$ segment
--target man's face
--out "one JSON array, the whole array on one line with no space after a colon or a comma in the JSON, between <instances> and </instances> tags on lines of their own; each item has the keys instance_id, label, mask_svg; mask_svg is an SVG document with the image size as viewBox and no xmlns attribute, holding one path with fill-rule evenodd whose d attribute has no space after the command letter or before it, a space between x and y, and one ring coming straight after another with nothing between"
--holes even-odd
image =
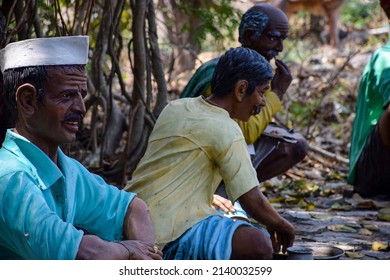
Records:
<instances>
[{"instance_id":1,"label":"man's face","mask_svg":"<svg viewBox=\"0 0 390 280\"><path fill-rule=\"evenodd\" d=\"M45 96L43 102L39 105L36 113L33 118L32 122L34 127L33 135L35 144L39 146L56 148L62 144L71 142L75 140L79 124L82 120L86 111L83 99L87 92L87 77L86 72L73 68L65 73L60 67L51 67L48 71L48 76L44 88Z\"/></svg>"},{"instance_id":2,"label":"man's face","mask_svg":"<svg viewBox=\"0 0 390 280\"><path fill-rule=\"evenodd\" d=\"M264 95L264 94L270 87L269 82L266 82L268 83L258 85L255 89L253 93L251 95L247 94L244 98L242 103L241 104L242 107L240 111L241 115L237 118L241 120L246 121L253 115L260 113L261 107L265 106L266 102Z\"/></svg>"},{"instance_id":3,"label":"man's face","mask_svg":"<svg viewBox=\"0 0 390 280\"><path fill-rule=\"evenodd\" d=\"M287 19L284 17L275 16L272 18L270 18L267 27L263 31L261 35L257 38L252 40L248 46L256 51L266 58L269 61L283 51L283 41L288 37L289 33L289 25Z\"/></svg>"}]
</instances>

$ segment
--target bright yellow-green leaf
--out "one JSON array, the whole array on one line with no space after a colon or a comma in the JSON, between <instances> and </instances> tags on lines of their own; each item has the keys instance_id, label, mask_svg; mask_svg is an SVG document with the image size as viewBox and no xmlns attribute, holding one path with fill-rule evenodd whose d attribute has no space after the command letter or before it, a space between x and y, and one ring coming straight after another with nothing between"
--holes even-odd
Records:
<instances>
[{"instance_id":1,"label":"bright yellow-green leaf","mask_svg":"<svg viewBox=\"0 0 390 280\"><path fill-rule=\"evenodd\" d=\"M311 211L315 209L315 205L313 203L309 203L306 208L306 210Z\"/></svg>"},{"instance_id":2,"label":"bright yellow-green leaf","mask_svg":"<svg viewBox=\"0 0 390 280\"><path fill-rule=\"evenodd\" d=\"M375 251L383 251L388 249L389 248L389 244L386 242L382 242L374 241L372 245L372 249Z\"/></svg>"}]
</instances>

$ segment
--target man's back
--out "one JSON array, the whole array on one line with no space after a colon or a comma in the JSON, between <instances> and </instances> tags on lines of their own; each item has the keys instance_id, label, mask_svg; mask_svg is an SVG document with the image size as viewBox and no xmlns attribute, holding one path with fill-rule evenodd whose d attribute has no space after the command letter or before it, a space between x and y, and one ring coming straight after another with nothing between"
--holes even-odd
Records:
<instances>
[{"instance_id":1,"label":"man's back","mask_svg":"<svg viewBox=\"0 0 390 280\"><path fill-rule=\"evenodd\" d=\"M230 117L226 110L209 104L200 97L175 100L166 107L160 116L150 137L147 150L133 175L132 181L127 185L125 189L135 192L149 205L151 215L156 231L156 239L160 246L176 238L192 225L210 215L219 213L210 207L213 195L223 176L228 186L237 185L246 181L245 186L254 186L258 184L255 171L252 167L250 159L246 149L246 144L239 127ZM242 194L242 190L230 188L230 193L235 200Z\"/></svg>"}]
</instances>

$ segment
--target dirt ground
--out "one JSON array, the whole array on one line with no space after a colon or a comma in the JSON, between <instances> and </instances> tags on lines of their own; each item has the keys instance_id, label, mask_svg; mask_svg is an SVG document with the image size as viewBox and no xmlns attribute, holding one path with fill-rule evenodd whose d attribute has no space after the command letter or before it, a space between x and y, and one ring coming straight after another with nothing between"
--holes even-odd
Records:
<instances>
[{"instance_id":1,"label":"dirt ground","mask_svg":"<svg viewBox=\"0 0 390 280\"><path fill-rule=\"evenodd\" d=\"M378 216L378 210L360 210L358 206L350 210L335 210L327 208L310 211L299 209L281 209L278 211L296 227L296 240L294 245L301 246L307 246L315 249L318 246L332 246L344 250L344 254L338 259L366 259L370 260L377 259L386 260L390 259L389 240L390 242L390 222L381 220ZM329 258L336 257L337 252L330 251L329 254L321 255Z\"/></svg>"}]
</instances>

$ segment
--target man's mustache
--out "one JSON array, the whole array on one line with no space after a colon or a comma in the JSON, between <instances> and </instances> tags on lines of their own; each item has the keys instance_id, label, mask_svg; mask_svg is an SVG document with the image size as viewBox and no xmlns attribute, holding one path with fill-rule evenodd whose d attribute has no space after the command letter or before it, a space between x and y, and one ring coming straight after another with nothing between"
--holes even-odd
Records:
<instances>
[{"instance_id":1,"label":"man's mustache","mask_svg":"<svg viewBox=\"0 0 390 280\"><path fill-rule=\"evenodd\" d=\"M259 114L261 110L261 106L259 105L255 105L255 106L254 110L253 115L255 115Z\"/></svg>"},{"instance_id":2,"label":"man's mustache","mask_svg":"<svg viewBox=\"0 0 390 280\"><path fill-rule=\"evenodd\" d=\"M84 117L84 115L79 113L70 113L64 117L63 121L82 121Z\"/></svg>"}]
</instances>

